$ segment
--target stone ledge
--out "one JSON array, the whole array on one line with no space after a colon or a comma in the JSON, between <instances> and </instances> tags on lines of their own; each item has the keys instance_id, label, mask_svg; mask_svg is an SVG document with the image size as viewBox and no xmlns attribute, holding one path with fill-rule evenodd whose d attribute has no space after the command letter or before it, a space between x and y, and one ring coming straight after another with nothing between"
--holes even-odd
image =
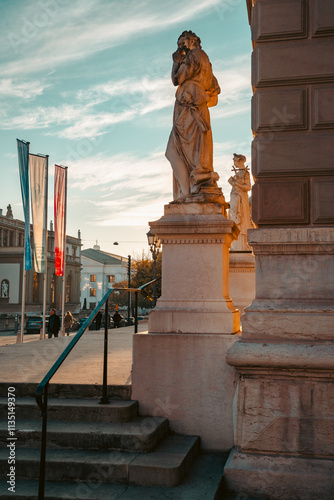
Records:
<instances>
[{"instance_id":1,"label":"stone ledge","mask_svg":"<svg viewBox=\"0 0 334 500\"><path fill-rule=\"evenodd\" d=\"M334 464L333 460L304 458L292 456L288 457L275 454L271 455L241 453L235 448L231 453L224 469L225 486L229 491L245 495L256 496L263 495L267 498L286 500L296 499L311 500L319 499L324 500L332 500L334 488Z\"/></svg>"},{"instance_id":2,"label":"stone ledge","mask_svg":"<svg viewBox=\"0 0 334 500\"><path fill-rule=\"evenodd\" d=\"M334 374L334 346L333 342L291 342L287 343L279 342L248 342L242 339L232 346L227 353L226 359L227 363L237 368L244 373L249 369L256 367L266 369L273 371L284 369L288 370L292 369L305 370L315 370L320 372L328 372L323 375L331 379ZM329 374L328 371L333 371Z\"/></svg>"}]
</instances>

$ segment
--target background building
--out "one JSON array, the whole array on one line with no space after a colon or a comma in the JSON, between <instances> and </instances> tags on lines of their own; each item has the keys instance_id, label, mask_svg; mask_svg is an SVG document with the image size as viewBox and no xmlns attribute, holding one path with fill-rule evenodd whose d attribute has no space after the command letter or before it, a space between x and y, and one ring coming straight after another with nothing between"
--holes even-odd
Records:
<instances>
[{"instance_id":1,"label":"background building","mask_svg":"<svg viewBox=\"0 0 334 500\"><path fill-rule=\"evenodd\" d=\"M0 314L20 314L22 305L22 289L24 242L24 222L14 218L9 204L5 216L0 209ZM80 279L81 257L81 239L79 231L78 237L66 236L66 280L65 309L76 313L80 311ZM55 307L59 312L61 308L62 288L62 277L55 276L54 230L51 221L47 241L47 295L46 304L47 310L51 307ZM33 313L41 314L43 306L43 275L35 272L34 265L32 270L26 272L26 314ZM33 241L33 235L31 226L31 241Z\"/></svg>"},{"instance_id":2,"label":"background building","mask_svg":"<svg viewBox=\"0 0 334 500\"><path fill-rule=\"evenodd\" d=\"M106 252L100 251L100 246L96 244L93 248L82 250L81 255L82 268L81 277L81 306L92 310L102 298L106 291L115 283L127 279L127 266L128 258Z\"/></svg>"}]
</instances>

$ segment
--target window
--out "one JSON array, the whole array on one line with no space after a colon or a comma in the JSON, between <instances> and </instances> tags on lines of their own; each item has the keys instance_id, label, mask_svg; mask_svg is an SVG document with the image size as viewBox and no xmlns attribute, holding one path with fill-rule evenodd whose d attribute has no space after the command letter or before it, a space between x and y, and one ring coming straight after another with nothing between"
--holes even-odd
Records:
<instances>
[{"instance_id":1,"label":"window","mask_svg":"<svg viewBox=\"0 0 334 500\"><path fill-rule=\"evenodd\" d=\"M71 281L72 277L71 274L69 274L66 281L66 288L65 299L65 303L70 303L71 289Z\"/></svg>"},{"instance_id":2,"label":"window","mask_svg":"<svg viewBox=\"0 0 334 500\"><path fill-rule=\"evenodd\" d=\"M96 289L94 288L90 288L90 295L91 297L95 297L96 295Z\"/></svg>"},{"instance_id":3,"label":"window","mask_svg":"<svg viewBox=\"0 0 334 500\"><path fill-rule=\"evenodd\" d=\"M90 282L96 282L96 275L90 275Z\"/></svg>"},{"instance_id":4,"label":"window","mask_svg":"<svg viewBox=\"0 0 334 500\"><path fill-rule=\"evenodd\" d=\"M108 274L107 279L109 283L114 283L115 281L115 276L113 275L109 275Z\"/></svg>"}]
</instances>

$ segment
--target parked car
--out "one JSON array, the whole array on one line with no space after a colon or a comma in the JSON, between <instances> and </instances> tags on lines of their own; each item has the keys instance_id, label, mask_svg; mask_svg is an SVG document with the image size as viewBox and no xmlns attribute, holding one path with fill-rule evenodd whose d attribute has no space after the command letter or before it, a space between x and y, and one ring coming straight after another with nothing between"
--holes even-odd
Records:
<instances>
[{"instance_id":1,"label":"parked car","mask_svg":"<svg viewBox=\"0 0 334 500\"><path fill-rule=\"evenodd\" d=\"M89 318L87 317L83 318L80 318L78 322L76 319L73 325L71 330L74 331L78 331L81 327L86 321ZM92 330L96 327L95 326L94 322L89 325L89 330Z\"/></svg>"},{"instance_id":2,"label":"parked car","mask_svg":"<svg viewBox=\"0 0 334 500\"><path fill-rule=\"evenodd\" d=\"M29 317L26 322L26 333L29 334L39 334L43 326L43 317L41 316L32 316L34 317ZM47 327L47 322L46 325Z\"/></svg>"},{"instance_id":3,"label":"parked car","mask_svg":"<svg viewBox=\"0 0 334 500\"><path fill-rule=\"evenodd\" d=\"M130 317L128 321L128 318L121 315L121 319L119 325L121 327L129 326L130 325L134 325L134 317Z\"/></svg>"}]
</instances>

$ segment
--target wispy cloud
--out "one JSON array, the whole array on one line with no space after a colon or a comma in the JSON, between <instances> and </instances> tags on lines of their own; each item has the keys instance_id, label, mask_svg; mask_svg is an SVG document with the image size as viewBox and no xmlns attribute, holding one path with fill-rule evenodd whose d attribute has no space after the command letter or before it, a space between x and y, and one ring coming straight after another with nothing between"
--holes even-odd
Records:
<instances>
[{"instance_id":1,"label":"wispy cloud","mask_svg":"<svg viewBox=\"0 0 334 500\"><path fill-rule=\"evenodd\" d=\"M185 0L181 2L174 0L167 2L148 0L139 2L97 1L88 1L82 2L78 0L61 6L55 0L56 10L61 9L62 16L38 7L33 3L30 8L26 8L19 29L17 23L11 27L2 25L2 29L6 35L8 52L12 51L19 55L14 61L8 63L2 70L3 75L13 76L19 74L26 74L57 67L64 64L81 59L100 51L126 43L131 38L145 34L157 32L170 26L196 17L218 4L223 0L208 0L204 3L200 0ZM67 22L63 22L65 15Z\"/></svg>"},{"instance_id":2,"label":"wispy cloud","mask_svg":"<svg viewBox=\"0 0 334 500\"><path fill-rule=\"evenodd\" d=\"M74 95L74 104L63 104L58 107L50 106L34 106L29 109L25 106L20 113L13 116L9 114L0 121L0 128L7 129L16 129L48 128L54 125L66 125L62 129L52 133L62 138L75 139L95 137L105 133L112 125L132 120L138 115L142 115L171 106L174 100L174 90L170 83L168 78L157 78L152 80L144 79L137 81L131 79L105 83L86 90L81 90ZM97 111L97 105L104 103L104 111ZM73 102L73 94L66 97Z\"/></svg>"},{"instance_id":3,"label":"wispy cloud","mask_svg":"<svg viewBox=\"0 0 334 500\"><path fill-rule=\"evenodd\" d=\"M105 157L98 155L73 162L69 168L69 193L89 192L89 210L94 213L93 218L96 224L100 226L109 226L122 225L135 226L146 225L149 218L156 218L160 216L163 205L172 200L172 173L170 165L162 152L157 152L143 158L138 158L133 155L121 154L110 157ZM83 207L83 211L87 211L87 207Z\"/></svg>"},{"instance_id":4,"label":"wispy cloud","mask_svg":"<svg viewBox=\"0 0 334 500\"><path fill-rule=\"evenodd\" d=\"M24 99L30 99L42 94L45 88L51 86L48 84L44 84L39 81L30 81L22 82L9 78L7 79L0 79L0 96L7 97L18 97Z\"/></svg>"}]
</instances>

